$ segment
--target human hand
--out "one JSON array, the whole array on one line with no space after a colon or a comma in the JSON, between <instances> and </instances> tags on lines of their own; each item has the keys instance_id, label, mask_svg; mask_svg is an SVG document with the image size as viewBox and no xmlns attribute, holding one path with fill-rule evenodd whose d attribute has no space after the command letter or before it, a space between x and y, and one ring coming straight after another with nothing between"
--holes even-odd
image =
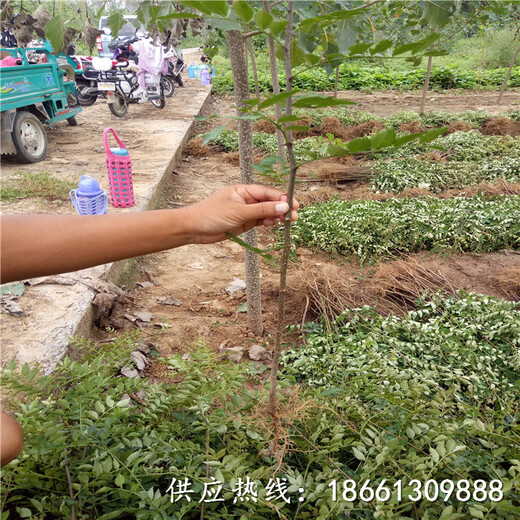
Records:
<instances>
[{"instance_id":1,"label":"human hand","mask_svg":"<svg viewBox=\"0 0 520 520\"><path fill-rule=\"evenodd\" d=\"M234 185L219 191L208 198L192 206L185 208L189 214L186 224L193 243L213 243L226 239L226 232L238 235L249 230L258 225L272 226L284 219L289 207L286 194L277 189L259 185ZM298 202L293 200L291 215L291 220L295 221L297 217Z\"/></svg>"}]
</instances>

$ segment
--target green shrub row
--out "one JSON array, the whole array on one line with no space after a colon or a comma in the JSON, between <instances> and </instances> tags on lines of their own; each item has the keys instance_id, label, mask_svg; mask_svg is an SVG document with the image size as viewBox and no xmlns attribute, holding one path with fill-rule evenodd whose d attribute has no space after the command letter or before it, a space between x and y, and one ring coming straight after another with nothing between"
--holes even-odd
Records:
<instances>
[{"instance_id":1,"label":"green shrub row","mask_svg":"<svg viewBox=\"0 0 520 520\"><path fill-rule=\"evenodd\" d=\"M299 212L299 218L293 229L293 237L296 244L318 248L327 252L357 256L362 262L371 261L404 253L411 253L423 250L463 252L486 252L507 248L520 249L520 196L488 198L477 196L472 198L437 199L432 197L391 199L384 202L367 200L354 202L337 200L304 208Z\"/></svg>"},{"instance_id":2,"label":"green shrub row","mask_svg":"<svg viewBox=\"0 0 520 520\"><path fill-rule=\"evenodd\" d=\"M417 69L401 71L390 70L382 67L369 67L350 64L340 65L338 80L338 89L343 90L357 90L366 89L375 90L398 89L416 89L422 87L425 81L426 69ZM472 70L466 70L448 66L433 68L430 80L430 88L443 90L452 89L477 89L482 73ZM334 91L335 75L329 75L322 69L314 69L310 71L302 71L295 76L293 86L305 91ZM230 70L219 70L212 80L213 91L218 94L233 92L233 78ZM492 88L500 87L507 72L506 68L487 71L482 79L482 86ZM262 91L272 91L270 75L263 71L259 71L259 86ZM520 86L520 66L513 68L508 84L509 88ZM281 72L280 77L281 89L285 88L285 76ZM253 76L250 74L250 87L251 93L255 91Z\"/></svg>"},{"instance_id":3,"label":"green shrub row","mask_svg":"<svg viewBox=\"0 0 520 520\"><path fill-rule=\"evenodd\" d=\"M434 193L453 188L460 188L485 182L495 182L501 179L507 182L520 182L520 158L507 158L477 162L448 162L426 161L413 158L382 160L377 161L373 164L378 173L372 177L371 182L372 189L385 192L400 192L408 188L418 188L427 189Z\"/></svg>"}]
</instances>

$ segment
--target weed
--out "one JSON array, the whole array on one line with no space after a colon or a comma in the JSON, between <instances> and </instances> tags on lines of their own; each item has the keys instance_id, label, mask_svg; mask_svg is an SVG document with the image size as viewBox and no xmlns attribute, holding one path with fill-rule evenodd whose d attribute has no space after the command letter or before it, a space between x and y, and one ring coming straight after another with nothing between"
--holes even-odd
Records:
<instances>
[{"instance_id":1,"label":"weed","mask_svg":"<svg viewBox=\"0 0 520 520\"><path fill-rule=\"evenodd\" d=\"M3 202L12 202L17 199L36 198L51 202L56 201L63 201L68 199L70 190L76 187L76 182L56 178L50 172L42 171L37 173L25 172L19 172L19 179L15 181L11 180L4 185L0 191L0 197Z\"/></svg>"}]
</instances>

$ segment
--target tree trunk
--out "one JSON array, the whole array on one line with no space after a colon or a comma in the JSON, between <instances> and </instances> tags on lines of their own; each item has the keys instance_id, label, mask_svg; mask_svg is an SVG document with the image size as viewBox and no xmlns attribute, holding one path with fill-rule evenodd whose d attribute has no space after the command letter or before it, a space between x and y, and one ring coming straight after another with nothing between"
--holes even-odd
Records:
<instances>
[{"instance_id":1,"label":"tree trunk","mask_svg":"<svg viewBox=\"0 0 520 520\"><path fill-rule=\"evenodd\" d=\"M244 101L249 99L249 83L247 63L243 40L242 32L237 30L226 31L227 40L234 83L235 98L238 115L242 114L238 110L245 105ZM257 254L246 249L245 255L247 295L248 311L248 325L254 334L259 336L263 333L259 268L259 259ZM252 165L254 161L253 150L253 129L251 120L239 119L237 123L238 130L241 183L253 184L253 172ZM257 248L257 237L256 228L244 234L244 241Z\"/></svg>"},{"instance_id":2,"label":"tree trunk","mask_svg":"<svg viewBox=\"0 0 520 520\"><path fill-rule=\"evenodd\" d=\"M268 410L276 424L277 418L277 376L282 345L282 338L285 327L285 299L287 288L287 274L288 264L291 246L291 214L297 168L294 152L292 131L286 131L286 145L290 168L290 175L288 195L289 210L285 217L284 228L284 246L281 265L279 297L278 319L270 378L269 409ZM287 14L288 24L286 30L286 36L284 50L284 59L286 78L286 91L289 92L292 88L293 77L291 67L291 46L293 34L293 0L289 0ZM285 115L292 115L292 96L286 99L286 106Z\"/></svg>"},{"instance_id":3,"label":"tree trunk","mask_svg":"<svg viewBox=\"0 0 520 520\"><path fill-rule=\"evenodd\" d=\"M516 51L509 68L501 88L498 99L498 105L500 105L502 101L502 98L506 88L510 76L515 63L520 52L520 46Z\"/></svg>"},{"instance_id":4,"label":"tree trunk","mask_svg":"<svg viewBox=\"0 0 520 520\"><path fill-rule=\"evenodd\" d=\"M260 92L256 62L253 48L251 38L248 38L247 41L248 49L250 56L254 79L255 87L255 93L257 98L261 97L260 96Z\"/></svg>"},{"instance_id":5,"label":"tree trunk","mask_svg":"<svg viewBox=\"0 0 520 520\"><path fill-rule=\"evenodd\" d=\"M276 54L275 44L273 38L269 36L268 39L268 43L270 62L270 66L272 82L273 94L276 95L280 93L280 87L277 66ZM276 133L277 139L279 155L285 160L287 159L285 145L285 140L283 134L279 129ZM279 119L282 115L282 109L280 105L276 103L275 107L276 113L276 118ZM268 0L263 0L262 3L263 7L266 12L270 12L270 5Z\"/></svg>"},{"instance_id":6,"label":"tree trunk","mask_svg":"<svg viewBox=\"0 0 520 520\"><path fill-rule=\"evenodd\" d=\"M423 89L423 91L420 108L420 114L423 114L426 100L426 95L427 95L430 78L432 65L432 56L429 56L428 59L427 72L425 81Z\"/></svg>"},{"instance_id":7,"label":"tree trunk","mask_svg":"<svg viewBox=\"0 0 520 520\"><path fill-rule=\"evenodd\" d=\"M339 75L339 67L340 66L336 67L335 79L334 92L334 98L337 98L338 89Z\"/></svg>"}]
</instances>

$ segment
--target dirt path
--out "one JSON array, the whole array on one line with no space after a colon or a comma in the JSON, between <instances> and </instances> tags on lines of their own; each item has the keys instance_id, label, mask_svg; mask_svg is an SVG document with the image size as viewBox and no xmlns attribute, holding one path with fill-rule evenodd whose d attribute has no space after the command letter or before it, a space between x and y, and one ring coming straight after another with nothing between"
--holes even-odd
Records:
<instances>
[{"instance_id":1,"label":"dirt path","mask_svg":"<svg viewBox=\"0 0 520 520\"><path fill-rule=\"evenodd\" d=\"M213 245L193 245L149 256L141 264L139 282L124 302L116 307L111 316L101 320L101 325L127 329L134 326L125 316L145 311L154 315L152 322L166 330L159 340L161 353L167 355L176 352L186 352L195 341L204 341L216 350L221 346L235 346L247 348L255 344L268 345L275 330L278 293L278 275L263 264L261 271L265 334L256 338L247 328L247 317L240 306L246 302L245 290L228 295L226 288L237 278L244 280L243 254L240 247L230 241ZM332 300L337 297L345 304L359 305L368 304L376 305L383 313L403 310L413 299L415 295L406 293L406 272L410 271L420 282L428 284L429 275L450 290L466 288L501 298L519 297L509 290L507 278L512 269L520 269L520 256L515 252L504 252L485 255L463 255L455 257L439 257L430 254L416 255L405 262L386 262L377 267L362 267L356 262L340 258L335 260L302 248L299 252L299 262L290 267L287 324L295 324L314 317L320 294ZM225 153L203 157L186 156L172 178L171 187L164 202L166 206L175 207L195 202L224 186L239 182L239 168L227 162ZM376 109L379 114L389 114L395 105L394 101L383 94ZM211 110L221 113L229 111L230 98L214 99ZM453 111L463 111L471 109L473 95L469 95L466 103L460 98ZM271 231L261 230L260 241L264 246L274 241ZM300 185L299 194L308 192L312 186ZM391 282L404 276L403 283ZM336 294L330 294L330 287L336 287ZM142 324L146 332L150 324Z\"/></svg>"}]
</instances>

